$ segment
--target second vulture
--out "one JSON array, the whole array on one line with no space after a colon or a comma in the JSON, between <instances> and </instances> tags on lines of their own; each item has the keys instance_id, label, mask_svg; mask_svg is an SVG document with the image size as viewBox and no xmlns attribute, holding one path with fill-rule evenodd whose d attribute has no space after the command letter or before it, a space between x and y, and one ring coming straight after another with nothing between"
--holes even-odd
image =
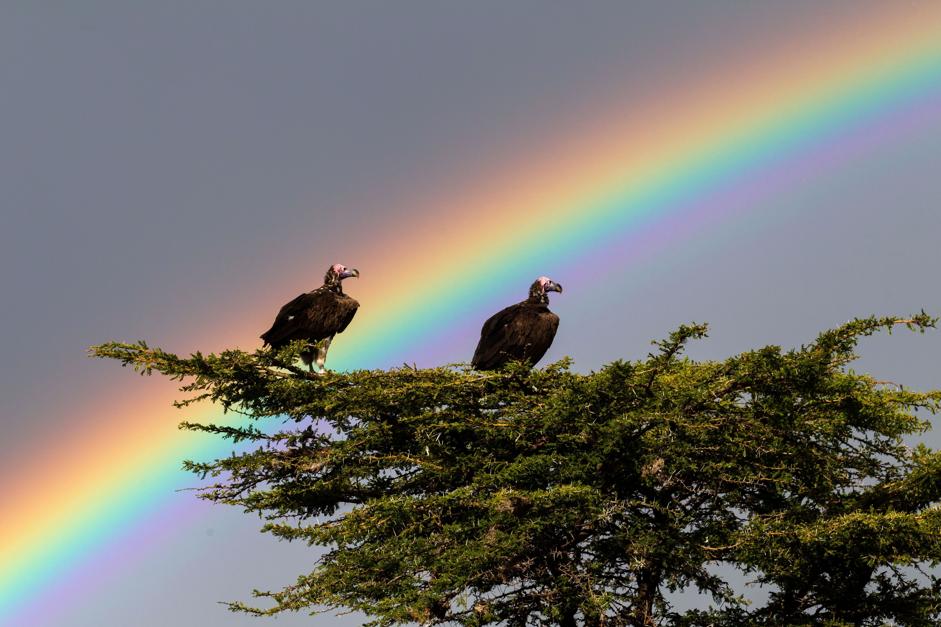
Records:
<instances>
[{"instance_id":1,"label":"second vulture","mask_svg":"<svg viewBox=\"0 0 941 627\"><path fill-rule=\"evenodd\" d=\"M479 370L496 370L512 360L527 361L533 366L542 358L552 343L559 324L559 317L548 309L548 292L553 291L561 293L563 287L545 276L538 278L530 287L529 296L526 300L508 307L495 314L484 323L479 342L471 362L473 367Z\"/></svg>"},{"instance_id":2,"label":"second vulture","mask_svg":"<svg viewBox=\"0 0 941 627\"><path fill-rule=\"evenodd\" d=\"M359 307L359 302L343 293L341 281L347 278L360 276L357 269L347 269L343 264L334 264L328 269L322 286L312 291L300 295L282 307L270 329L260 336L266 344L278 350L296 339L309 341L308 347L299 354L311 372L315 361L319 371L323 371L328 349L334 336L346 329Z\"/></svg>"}]
</instances>

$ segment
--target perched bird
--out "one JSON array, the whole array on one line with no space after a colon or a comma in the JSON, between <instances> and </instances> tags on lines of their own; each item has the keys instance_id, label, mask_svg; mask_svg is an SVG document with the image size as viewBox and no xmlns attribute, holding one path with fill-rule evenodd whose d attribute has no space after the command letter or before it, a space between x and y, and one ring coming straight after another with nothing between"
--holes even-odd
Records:
<instances>
[{"instance_id":1,"label":"perched bird","mask_svg":"<svg viewBox=\"0 0 941 627\"><path fill-rule=\"evenodd\" d=\"M343 332L354 316L359 306L359 302L343 293L342 280L351 277L359 277L359 270L348 269L341 264L334 264L327 271L322 286L310 292L302 294L282 307L270 329L260 336L265 344L278 349L295 340L307 340L310 344L299 355L312 372L315 361L319 372L323 371L328 349L335 334Z\"/></svg>"},{"instance_id":2,"label":"perched bird","mask_svg":"<svg viewBox=\"0 0 941 627\"><path fill-rule=\"evenodd\" d=\"M559 322L559 317L548 309L548 291L562 292L562 287L547 277L538 277L530 287L529 296L526 300L508 307L495 314L485 322L481 331L481 337L471 362L474 368L481 370L491 370L498 369L511 360L529 361L532 366L541 359L551 345L557 330Z\"/></svg>"}]
</instances>

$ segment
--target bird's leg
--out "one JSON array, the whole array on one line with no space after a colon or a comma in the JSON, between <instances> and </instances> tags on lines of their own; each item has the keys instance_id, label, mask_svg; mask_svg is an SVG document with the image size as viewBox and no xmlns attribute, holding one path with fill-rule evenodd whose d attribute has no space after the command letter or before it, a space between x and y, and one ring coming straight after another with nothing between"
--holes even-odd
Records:
<instances>
[{"instance_id":1,"label":"bird's leg","mask_svg":"<svg viewBox=\"0 0 941 627\"><path fill-rule=\"evenodd\" d=\"M322 374L326 372L324 364L326 359L328 350L332 340L332 336L320 341L317 346L316 359L319 372Z\"/></svg>"},{"instance_id":2,"label":"bird's leg","mask_svg":"<svg viewBox=\"0 0 941 627\"><path fill-rule=\"evenodd\" d=\"M314 358L314 354L311 349L315 349L314 345L309 345L306 349L300 352L300 356L303 363L306 364L310 372L314 372L313 364Z\"/></svg>"}]
</instances>

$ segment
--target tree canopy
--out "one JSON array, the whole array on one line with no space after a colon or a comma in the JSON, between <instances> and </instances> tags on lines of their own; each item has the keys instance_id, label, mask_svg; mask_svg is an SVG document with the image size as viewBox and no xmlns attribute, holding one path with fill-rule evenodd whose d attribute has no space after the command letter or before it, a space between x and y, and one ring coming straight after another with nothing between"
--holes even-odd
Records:
<instances>
[{"instance_id":1,"label":"tree canopy","mask_svg":"<svg viewBox=\"0 0 941 627\"><path fill-rule=\"evenodd\" d=\"M313 570L280 591L254 592L261 607L232 602L231 609L258 614L349 609L370 615L376 624L633 625L936 624L941 617L941 580L935 567L941 558L941 454L913 441L941 405L941 391L918 392L850 370L859 338L901 325L923 331L937 321L923 313L908 319L862 318L820 334L812 343L790 351L771 345L718 361L693 361L682 354L685 344L706 334L705 325L681 326L643 359L616 361L586 375L572 372L567 359L540 370L515 363L500 371L481 373L459 366L309 374L292 365L303 346L180 357L142 343L107 343L90 349L94 356L117 359L145 374L155 371L182 381L183 406L205 399L248 416L237 425L182 423L181 428L212 433L250 446L224 459L187 461L184 467L209 480L199 496L264 516L265 533L326 548ZM768 599L749 603L729 581L735 570L765 587ZM671 592L694 590L712 599L707 610L678 610Z\"/></svg>"}]
</instances>

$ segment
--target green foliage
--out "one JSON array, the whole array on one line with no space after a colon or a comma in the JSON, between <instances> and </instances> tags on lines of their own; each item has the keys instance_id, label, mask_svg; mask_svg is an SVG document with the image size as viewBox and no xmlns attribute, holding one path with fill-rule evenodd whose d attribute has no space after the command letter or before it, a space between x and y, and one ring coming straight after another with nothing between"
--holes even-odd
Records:
<instances>
[{"instance_id":1,"label":"green foliage","mask_svg":"<svg viewBox=\"0 0 941 627\"><path fill-rule=\"evenodd\" d=\"M923 313L908 320L870 318L849 322L796 351L770 346L721 361L694 362L681 354L687 341L705 335L705 325L682 326L644 360L614 362L589 375L574 374L565 360L540 370L513 364L504 371L480 373L458 367L310 374L291 366L303 343L281 349L181 358L146 345L111 343L91 348L92 354L187 381L181 390L212 401L250 416L243 427L183 423L182 427L253 444L250 451L209 462L186 462L188 468L215 481L202 489L201 498L239 506L266 518L266 533L327 548L315 568L281 591L257 592L266 609L234 603L232 609L258 614L354 609L376 618L374 624L639 625L936 624L941 617L941 582L932 568L941 560L941 455L921 446L911 449L902 440L927 428L918 411L938 412L941 392L918 393L847 370L859 338L901 324L921 331L937 322ZM771 597L759 608L738 597L723 575L733 568L766 585ZM668 592L694 589L712 597L712 610L679 612L670 605Z\"/></svg>"}]
</instances>

